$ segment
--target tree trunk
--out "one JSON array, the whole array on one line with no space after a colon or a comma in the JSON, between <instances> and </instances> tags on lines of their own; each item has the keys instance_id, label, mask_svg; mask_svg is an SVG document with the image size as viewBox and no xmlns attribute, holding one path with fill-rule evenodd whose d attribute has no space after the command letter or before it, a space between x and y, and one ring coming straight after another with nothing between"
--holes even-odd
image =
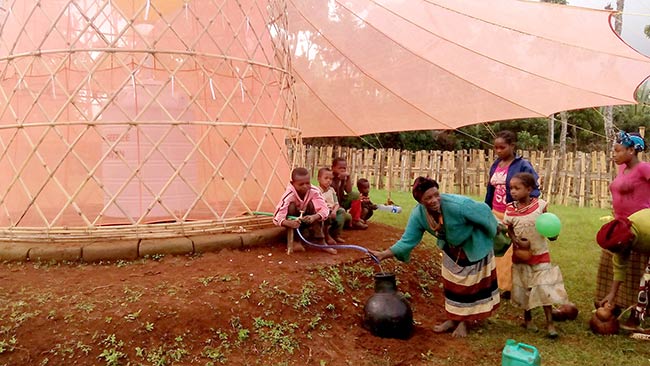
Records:
<instances>
[{"instance_id":1,"label":"tree trunk","mask_svg":"<svg viewBox=\"0 0 650 366\"><path fill-rule=\"evenodd\" d=\"M562 111L561 113L560 111L561 125L561 129L559 146L561 159L564 160L566 153L566 141L567 131L568 119L568 115L566 111Z\"/></svg>"},{"instance_id":2,"label":"tree trunk","mask_svg":"<svg viewBox=\"0 0 650 366\"><path fill-rule=\"evenodd\" d=\"M552 115L548 117L548 140L547 138L548 144L548 151L550 155L554 148L554 115Z\"/></svg>"},{"instance_id":3,"label":"tree trunk","mask_svg":"<svg viewBox=\"0 0 650 366\"><path fill-rule=\"evenodd\" d=\"M625 0L617 0L616 5L617 3L617 13L615 16L615 20L614 29L617 34L620 35L622 34L623 21L622 14L624 12L624 8Z\"/></svg>"},{"instance_id":4,"label":"tree trunk","mask_svg":"<svg viewBox=\"0 0 650 366\"><path fill-rule=\"evenodd\" d=\"M609 149L613 147L615 137L615 133L613 123L613 106L607 106L603 108L604 126L607 144L606 143L606 148ZM623 22L622 13L624 10L624 6L625 0L617 0L617 14L613 17L615 18L614 29L616 33L620 36L622 33Z\"/></svg>"}]
</instances>

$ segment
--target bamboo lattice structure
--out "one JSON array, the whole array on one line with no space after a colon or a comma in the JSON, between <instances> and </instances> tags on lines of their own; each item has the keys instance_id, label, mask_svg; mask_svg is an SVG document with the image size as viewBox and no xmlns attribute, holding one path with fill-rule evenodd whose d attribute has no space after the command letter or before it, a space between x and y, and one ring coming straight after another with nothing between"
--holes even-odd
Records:
<instances>
[{"instance_id":1,"label":"bamboo lattice structure","mask_svg":"<svg viewBox=\"0 0 650 366\"><path fill-rule=\"evenodd\" d=\"M213 233L270 221L242 216L253 211L271 211L287 183L290 164L288 150L301 149L294 108L294 95L287 37L287 20L284 0L47 0L5 1L0 9L0 172L0 235L3 240L95 240L102 238L172 237L189 233Z\"/></svg>"}]
</instances>

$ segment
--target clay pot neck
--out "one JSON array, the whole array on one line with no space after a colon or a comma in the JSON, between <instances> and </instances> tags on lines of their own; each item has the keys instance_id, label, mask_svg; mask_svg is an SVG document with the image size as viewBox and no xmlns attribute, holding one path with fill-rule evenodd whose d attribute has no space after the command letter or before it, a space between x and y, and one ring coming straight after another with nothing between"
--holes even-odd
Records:
<instances>
[{"instance_id":1,"label":"clay pot neck","mask_svg":"<svg viewBox=\"0 0 650 366\"><path fill-rule=\"evenodd\" d=\"M375 292L377 293L396 292L397 287L396 286L396 278L395 274L386 272L379 272L374 275L375 281Z\"/></svg>"}]
</instances>

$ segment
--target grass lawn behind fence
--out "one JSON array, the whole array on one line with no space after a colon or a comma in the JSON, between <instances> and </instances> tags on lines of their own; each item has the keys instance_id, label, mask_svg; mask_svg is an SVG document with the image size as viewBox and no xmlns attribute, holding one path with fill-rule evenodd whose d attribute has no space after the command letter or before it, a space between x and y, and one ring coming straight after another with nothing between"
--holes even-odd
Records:
<instances>
[{"instance_id":1,"label":"grass lawn behind fence","mask_svg":"<svg viewBox=\"0 0 650 366\"><path fill-rule=\"evenodd\" d=\"M541 308L533 311L533 320L541 328L538 333L528 332L519 326L524 312L514 307L507 301L503 301L497 315L492 317L487 326L470 334L469 341L471 348L469 352L486 354L486 358L478 365L495 366L495 352L502 349L508 338L535 346L540 351L543 366L591 365L608 366L631 366L650 365L650 341L633 340L625 332L615 336L596 336L589 330L588 321L592 315L596 275L600 253L600 249L595 241L595 235L602 224L601 217L609 215L609 211L605 209L569 207L553 205L548 209L562 220L562 231L558 240L550 243L551 257L553 262L560 266L570 300L578 306L580 313L577 321L557 323L560 334L559 340L551 340L544 337L544 316ZM391 192L391 199L404 210L400 215L377 210L372 220L401 228L405 227L409 214L415 203L409 192ZM386 203L387 191L372 190L370 194L371 200L375 203ZM458 360L448 359L448 365L457 365Z\"/></svg>"}]
</instances>

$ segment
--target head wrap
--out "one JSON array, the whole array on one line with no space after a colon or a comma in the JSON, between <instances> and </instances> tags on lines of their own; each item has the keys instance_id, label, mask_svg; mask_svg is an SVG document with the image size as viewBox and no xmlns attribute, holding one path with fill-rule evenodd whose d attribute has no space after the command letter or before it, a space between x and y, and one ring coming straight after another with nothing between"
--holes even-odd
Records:
<instances>
[{"instance_id":1,"label":"head wrap","mask_svg":"<svg viewBox=\"0 0 650 366\"><path fill-rule=\"evenodd\" d=\"M635 151L640 152L645 151L645 144L644 139L640 136L636 134L631 134L624 131L620 131L618 137L617 142L622 145L629 148L634 148Z\"/></svg>"},{"instance_id":2,"label":"head wrap","mask_svg":"<svg viewBox=\"0 0 650 366\"><path fill-rule=\"evenodd\" d=\"M631 228L632 224L628 218L623 218L621 219L616 219L607 223L601 227L597 234L597 243L604 249L612 251L619 251L623 245L635 239L635 236L632 232Z\"/></svg>"},{"instance_id":3,"label":"head wrap","mask_svg":"<svg viewBox=\"0 0 650 366\"><path fill-rule=\"evenodd\" d=\"M439 188L438 183L434 180L430 178L421 176L416 178L413 184L412 190L412 194L415 200L419 202L426 191L431 188Z\"/></svg>"}]
</instances>

